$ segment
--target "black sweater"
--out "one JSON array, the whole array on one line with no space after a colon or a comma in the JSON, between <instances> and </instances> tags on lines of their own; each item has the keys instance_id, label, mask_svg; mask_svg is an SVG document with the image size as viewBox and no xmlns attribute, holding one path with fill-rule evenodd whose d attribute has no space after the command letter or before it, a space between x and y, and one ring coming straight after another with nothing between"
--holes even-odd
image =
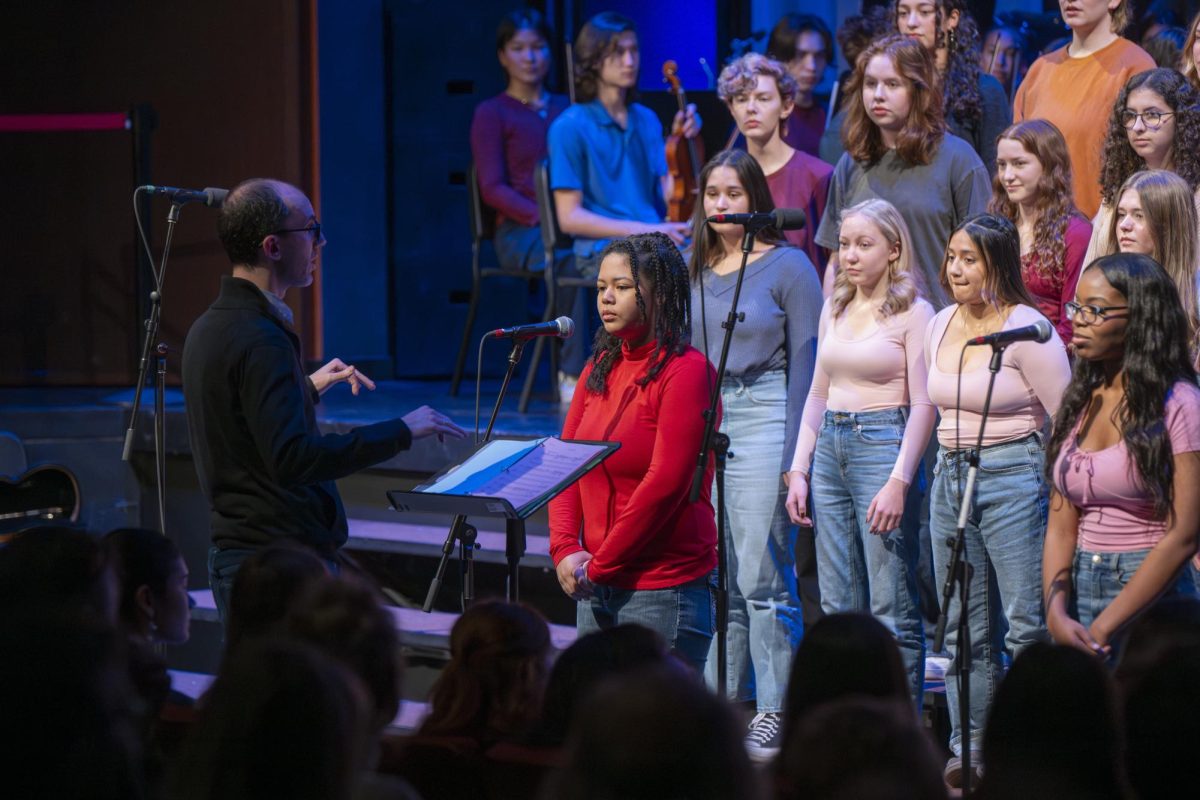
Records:
<instances>
[{"instance_id":1,"label":"black sweater","mask_svg":"<svg viewBox=\"0 0 1200 800\"><path fill-rule=\"evenodd\" d=\"M389 458L411 445L411 433L399 418L361 427L346 434L322 434L316 425L315 402L319 401L303 369L298 336L272 313L268 300L253 283L225 275L218 298L190 329L183 352L183 380L190 440L200 484L210 504L213 543L220 548L261 546L281 537L292 537L329 554L347 539L347 520L334 480Z\"/></svg>"}]
</instances>

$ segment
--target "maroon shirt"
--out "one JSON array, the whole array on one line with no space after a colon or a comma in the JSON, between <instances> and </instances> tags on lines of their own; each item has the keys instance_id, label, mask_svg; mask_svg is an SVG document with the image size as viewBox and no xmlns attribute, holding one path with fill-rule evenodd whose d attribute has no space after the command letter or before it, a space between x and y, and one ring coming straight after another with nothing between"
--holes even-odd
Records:
<instances>
[{"instance_id":1,"label":"maroon shirt","mask_svg":"<svg viewBox=\"0 0 1200 800\"><path fill-rule=\"evenodd\" d=\"M813 156L818 156L820 141L826 125L826 109L822 104L815 102L811 107L803 108L797 105L786 120L786 132L782 136L783 140L792 147Z\"/></svg>"},{"instance_id":2,"label":"maroon shirt","mask_svg":"<svg viewBox=\"0 0 1200 800\"><path fill-rule=\"evenodd\" d=\"M561 95L549 95L545 117L506 93L502 93L479 104L475 111L470 130L470 142L483 200L498 212L497 224L507 218L527 227L539 224L533 175L537 163L547 156L546 137L550 123L569 105L568 97Z\"/></svg>"},{"instance_id":3,"label":"maroon shirt","mask_svg":"<svg viewBox=\"0 0 1200 800\"><path fill-rule=\"evenodd\" d=\"M806 223L803 229L783 232L789 243L803 250L813 262L818 274L822 278L828 255L827 251L816 244L815 235L826 206L833 167L823 161L797 149L790 160L782 167L766 177L770 193L777 208L800 208L806 213Z\"/></svg>"},{"instance_id":4,"label":"maroon shirt","mask_svg":"<svg viewBox=\"0 0 1200 800\"><path fill-rule=\"evenodd\" d=\"M1065 234L1064 263L1045 277L1040 276L1036 270L1037 258L1033 253L1022 257L1022 278L1040 310L1055 327L1064 344L1069 344L1072 336L1072 323L1062 306L1073 299L1092 231L1092 223L1077 213L1069 219Z\"/></svg>"}]
</instances>

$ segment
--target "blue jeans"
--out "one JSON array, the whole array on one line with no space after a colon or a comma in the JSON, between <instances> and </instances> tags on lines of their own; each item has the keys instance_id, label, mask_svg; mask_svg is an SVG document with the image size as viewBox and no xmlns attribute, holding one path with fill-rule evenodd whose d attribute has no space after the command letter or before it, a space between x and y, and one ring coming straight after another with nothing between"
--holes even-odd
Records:
<instances>
[{"instance_id":1,"label":"blue jeans","mask_svg":"<svg viewBox=\"0 0 1200 800\"><path fill-rule=\"evenodd\" d=\"M1043 478L1045 453L1039 433L1024 438L983 448L975 495L965 529L966 562L972 567L968 598L971 667L970 676L970 738L972 751L981 749L982 733L990 706L1002 675L1005 646L1014 659L1028 645L1048 639L1042 606L1041 573L1043 539L1048 515L1048 490ZM934 560L939 587L944 584L952 551L945 543L955 536L961 497L965 489L968 450L951 451L941 447L938 454L930 505ZM952 662L946 676L946 691L952 731L950 750L961 755L962 732L959 725L958 666ZM957 590L947 613L947 650L956 653L960 602Z\"/></svg>"},{"instance_id":2,"label":"blue jeans","mask_svg":"<svg viewBox=\"0 0 1200 800\"><path fill-rule=\"evenodd\" d=\"M1122 552L1092 552L1077 550L1073 561L1072 576L1073 591L1069 608L1070 615L1086 627L1117 597L1144 561L1150 549ZM1196 593L1194 570L1189 562L1166 591L1165 595L1178 594L1192 595Z\"/></svg>"},{"instance_id":3,"label":"blue jeans","mask_svg":"<svg viewBox=\"0 0 1200 800\"><path fill-rule=\"evenodd\" d=\"M781 473L786 437L786 373L774 370L751 378L727 377L722 386L722 430L732 440L726 468L725 525L729 597L727 653L728 696L735 701L755 700L759 713L782 711L792 659L804 629L797 592L794 556L797 530L790 522L785 508L786 492ZM709 685L717 688L717 655L714 641L706 675Z\"/></svg>"},{"instance_id":4,"label":"blue jeans","mask_svg":"<svg viewBox=\"0 0 1200 800\"><path fill-rule=\"evenodd\" d=\"M596 584L592 597L579 602L577 609L577 629L580 636L625 624L638 624L655 631L662 636L671 652L702 675L710 644L715 633L715 576L710 574L681 585L664 589L631 590Z\"/></svg>"},{"instance_id":5,"label":"blue jeans","mask_svg":"<svg viewBox=\"0 0 1200 800\"><path fill-rule=\"evenodd\" d=\"M909 677L911 693L918 707L922 700L924 684L925 640L919 603L915 569L918 557L918 509L907 501L901 526L882 535L871 533L866 514L872 501L888 480L898 458L906 422L906 408L857 413L827 411L816 444L810 481L816 536L819 581L823 608L826 613L860 611L872 613L894 633Z\"/></svg>"}]
</instances>

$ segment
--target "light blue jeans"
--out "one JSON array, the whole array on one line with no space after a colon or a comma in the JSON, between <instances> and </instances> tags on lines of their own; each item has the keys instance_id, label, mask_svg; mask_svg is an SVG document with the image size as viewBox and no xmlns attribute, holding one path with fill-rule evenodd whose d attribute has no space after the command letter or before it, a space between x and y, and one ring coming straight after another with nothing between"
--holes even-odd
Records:
<instances>
[{"instance_id":1,"label":"light blue jeans","mask_svg":"<svg viewBox=\"0 0 1200 800\"><path fill-rule=\"evenodd\" d=\"M663 637L671 653L693 667L700 674L704 674L706 658L715 632L715 574L711 573L687 583L665 589L631 590L595 584L593 596L577 604L577 628L579 637L623 624L638 624L653 630Z\"/></svg>"},{"instance_id":2,"label":"light blue jeans","mask_svg":"<svg viewBox=\"0 0 1200 800\"><path fill-rule=\"evenodd\" d=\"M1150 552L1146 550L1123 552L1092 552L1077 550L1073 562L1072 576L1073 590L1068 613L1086 627L1090 626L1095 619L1117 596L1124 588ZM1176 594L1194 595L1196 591L1194 571L1189 562L1166 591L1165 595Z\"/></svg>"},{"instance_id":3,"label":"light blue jeans","mask_svg":"<svg viewBox=\"0 0 1200 800\"><path fill-rule=\"evenodd\" d=\"M972 751L981 749L983 727L1003 672L1005 647L1013 658L1032 643L1048 640L1042 606L1041 573L1043 539L1048 515L1048 491L1043 476L1045 454L1039 433L1024 438L983 448L975 495L967 520L965 541L967 562L972 568L968 597L971 668L970 675L970 738ZM968 468L966 450L953 451L940 447L931 494L931 530L938 587L944 585L951 554L946 540L953 540ZM946 675L947 700L952 729L950 749L960 756L963 733L959 724L958 668L953 661ZM947 615L947 650L956 654L960 603L957 588Z\"/></svg>"},{"instance_id":4,"label":"light blue jeans","mask_svg":"<svg viewBox=\"0 0 1200 800\"><path fill-rule=\"evenodd\" d=\"M827 411L816 443L810 481L816 536L818 572L823 611L828 614L851 611L870 612L893 632L905 664L914 701L920 706L924 685L925 640L918 598L915 568L918 557L918 508L907 502L901 526L882 535L872 533L866 515L871 502L887 482L896 463L906 424L906 408L859 413Z\"/></svg>"},{"instance_id":5,"label":"light blue jeans","mask_svg":"<svg viewBox=\"0 0 1200 800\"><path fill-rule=\"evenodd\" d=\"M722 429L732 440L726 471L726 537L729 601L727 666L728 696L735 701L755 701L759 713L782 711L792 658L804 630L797 592L794 562L796 531L785 512L786 489L782 481L782 466L786 437L786 374L782 371L771 371L752 378L727 377L722 386ZM706 677L711 687L717 688L717 660L714 641Z\"/></svg>"}]
</instances>

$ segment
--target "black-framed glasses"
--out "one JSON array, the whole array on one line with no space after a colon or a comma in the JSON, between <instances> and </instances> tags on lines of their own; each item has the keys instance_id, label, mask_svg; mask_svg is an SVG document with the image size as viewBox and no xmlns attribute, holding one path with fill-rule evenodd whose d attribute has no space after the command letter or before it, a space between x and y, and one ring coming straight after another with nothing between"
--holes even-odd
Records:
<instances>
[{"instance_id":1,"label":"black-framed glasses","mask_svg":"<svg viewBox=\"0 0 1200 800\"><path fill-rule=\"evenodd\" d=\"M1127 309L1129 306L1109 306L1103 307L1091 305L1084 305L1071 301L1064 304L1064 309L1071 320L1077 317L1086 324L1095 324L1110 318L1107 312Z\"/></svg>"},{"instance_id":2,"label":"black-framed glasses","mask_svg":"<svg viewBox=\"0 0 1200 800\"><path fill-rule=\"evenodd\" d=\"M1165 119L1173 116L1175 112L1163 112L1155 110L1151 110L1142 112L1137 112L1127 109L1121 112L1120 117L1121 122L1124 128L1128 129L1133 127L1138 119L1141 119L1147 129L1156 130L1161 127Z\"/></svg>"},{"instance_id":3,"label":"black-framed glasses","mask_svg":"<svg viewBox=\"0 0 1200 800\"><path fill-rule=\"evenodd\" d=\"M300 228L282 229L270 232L274 235L293 232L310 232L314 241L320 241L322 237L322 226L319 221L315 221L312 225Z\"/></svg>"}]
</instances>

